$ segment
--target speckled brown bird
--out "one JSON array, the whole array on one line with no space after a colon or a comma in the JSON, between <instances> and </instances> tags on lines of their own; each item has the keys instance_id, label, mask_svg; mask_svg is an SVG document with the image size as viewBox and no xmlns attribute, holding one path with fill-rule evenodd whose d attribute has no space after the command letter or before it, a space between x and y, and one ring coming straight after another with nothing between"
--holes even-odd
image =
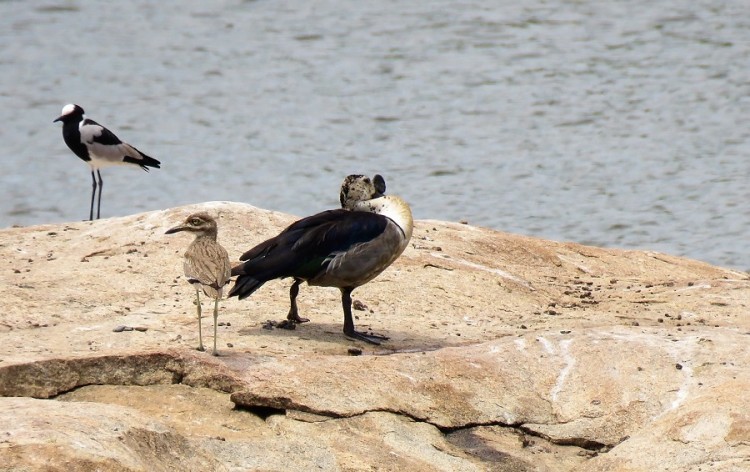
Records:
<instances>
[{"instance_id":1,"label":"speckled brown bird","mask_svg":"<svg viewBox=\"0 0 750 472\"><path fill-rule=\"evenodd\" d=\"M168 230L165 234L171 234L183 231L194 233L197 237L190 245L184 255L184 271L188 281L196 289L196 300L199 334L199 345L198 350L203 351L201 320L201 304L199 295L202 290L206 296L214 298L214 336L213 355L218 357L217 344L217 329L218 307L223 291L223 287L229 282L231 275L231 267L227 251L217 242L218 227L214 218L204 212L189 215L182 224Z\"/></svg>"}]
</instances>

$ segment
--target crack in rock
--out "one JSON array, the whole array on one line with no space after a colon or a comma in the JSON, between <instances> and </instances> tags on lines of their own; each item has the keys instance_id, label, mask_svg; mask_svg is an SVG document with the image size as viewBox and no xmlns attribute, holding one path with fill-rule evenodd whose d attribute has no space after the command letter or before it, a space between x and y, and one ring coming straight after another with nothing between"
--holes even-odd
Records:
<instances>
[{"instance_id":1,"label":"crack in rock","mask_svg":"<svg viewBox=\"0 0 750 472\"><path fill-rule=\"evenodd\" d=\"M573 437L555 438L524 426L523 422L509 423L495 421L491 422L471 422L455 426L447 427L402 410L383 408L375 408L344 414L333 411L313 408L303 403L297 402L286 396L265 397L248 391L232 393L231 399L238 408L249 411L265 419L273 414L284 414L289 416L290 411L297 411L315 415L317 421L321 421L320 416L331 420L360 417L369 413L382 412L401 416L416 422L424 423L433 426L446 436L458 432L480 427L499 427L513 429L523 434L543 439L553 444L564 446L572 446L599 453L607 452L613 445L581 437ZM307 422L306 418L298 418L298 420Z\"/></svg>"},{"instance_id":2,"label":"crack in rock","mask_svg":"<svg viewBox=\"0 0 750 472\"><path fill-rule=\"evenodd\" d=\"M0 396L14 396L40 398L51 398L87 385L130 385L183 384L194 387L201 386L228 393L241 389L244 385L222 365L210 360L206 360L178 352L154 352L126 355L110 355L83 358L49 359L0 367Z\"/></svg>"}]
</instances>

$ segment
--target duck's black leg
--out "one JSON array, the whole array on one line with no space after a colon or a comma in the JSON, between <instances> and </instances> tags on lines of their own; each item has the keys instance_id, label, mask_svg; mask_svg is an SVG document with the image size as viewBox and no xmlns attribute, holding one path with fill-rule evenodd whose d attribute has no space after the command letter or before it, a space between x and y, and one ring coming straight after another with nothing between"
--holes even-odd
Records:
<instances>
[{"instance_id":1,"label":"duck's black leg","mask_svg":"<svg viewBox=\"0 0 750 472\"><path fill-rule=\"evenodd\" d=\"M346 336L350 338L364 341L368 343L379 345L382 342L380 341L390 339L386 336L360 333L362 332L355 331L351 309L352 302L351 295L354 288L352 287L347 287L343 288L340 288L342 295L342 305L344 313L344 326L343 331Z\"/></svg>"},{"instance_id":2,"label":"duck's black leg","mask_svg":"<svg viewBox=\"0 0 750 472\"><path fill-rule=\"evenodd\" d=\"M299 292L299 286L303 281L303 279L295 278L294 282L290 288L290 309L287 318L287 320L297 323L302 323L311 321L307 318L303 318L299 316L296 302L296 298Z\"/></svg>"},{"instance_id":3,"label":"duck's black leg","mask_svg":"<svg viewBox=\"0 0 750 472\"><path fill-rule=\"evenodd\" d=\"M286 319L276 324L276 328L292 330L296 329L297 324L308 322L310 319L299 317L297 308L296 299L299 292L299 286L303 281L304 279L294 278L294 282L290 289L290 309Z\"/></svg>"}]
</instances>

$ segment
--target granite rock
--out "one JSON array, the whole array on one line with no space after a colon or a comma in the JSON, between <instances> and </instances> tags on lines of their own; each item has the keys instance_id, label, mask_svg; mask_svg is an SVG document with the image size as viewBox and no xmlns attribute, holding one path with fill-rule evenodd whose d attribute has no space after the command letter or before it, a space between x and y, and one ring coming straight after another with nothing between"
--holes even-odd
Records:
<instances>
[{"instance_id":1,"label":"granite rock","mask_svg":"<svg viewBox=\"0 0 750 472\"><path fill-rule=\"evenodd\" d=\"M372 470L611 471L691 470L736 471L750 469L750 356L749 277L744 273L655 252L607 249L519 236L456 223L418 220L411 245L392 267L353 294L357 327L391 337L379 347L344 338L338 290L303 286L299 298L300 314L313 320L292 330L262 329L286 317L290 280L270 282L246 301L226 300L221 303L218 358L196 351L197 329L191 289L182 276L181 259L190 237L164 237L164 231L194 211L208 211L219 219L219 239L233 258L281 229L295 218L237 203L215 202L98 221L0 230L0 275L5 295L0 334L0 470ZM204 317L204 334L211 335L211 316ZM114 331L119 325L140 329Z\"/></svg>"}]
</instances>

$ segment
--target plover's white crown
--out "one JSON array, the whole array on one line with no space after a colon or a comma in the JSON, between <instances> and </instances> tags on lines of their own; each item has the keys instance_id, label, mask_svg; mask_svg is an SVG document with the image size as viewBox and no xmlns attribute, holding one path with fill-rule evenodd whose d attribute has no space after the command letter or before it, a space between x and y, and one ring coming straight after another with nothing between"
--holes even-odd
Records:
<instances>
[{"instance_id":1,"label":"plover's white crown","mask_svg":"<svg viewBox=\"0 0 750 472\"><path fill-rule=\"evenodd\" d=\"M61 112L61 116L64 116L70 114L74 112L76 108L76 104L68 104L63 107Z\"/></svg>"}]
</instances>

